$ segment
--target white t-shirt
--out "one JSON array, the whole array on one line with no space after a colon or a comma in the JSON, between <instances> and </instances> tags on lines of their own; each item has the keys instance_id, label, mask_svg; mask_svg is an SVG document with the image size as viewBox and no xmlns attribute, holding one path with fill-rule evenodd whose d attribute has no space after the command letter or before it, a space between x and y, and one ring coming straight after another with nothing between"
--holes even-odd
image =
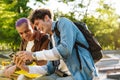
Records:
<instances>
[{"instance_id":1,"label":"white t-shirt","mask_svg":"<svg viewBox=\"0 0 120 80\"><path fill-rule=\"evenodd\" d=\"M28 42L26 47L26 51L30 51L31 53L31 50L34 44L34 40Z\"/></svg>"}]
</instances>

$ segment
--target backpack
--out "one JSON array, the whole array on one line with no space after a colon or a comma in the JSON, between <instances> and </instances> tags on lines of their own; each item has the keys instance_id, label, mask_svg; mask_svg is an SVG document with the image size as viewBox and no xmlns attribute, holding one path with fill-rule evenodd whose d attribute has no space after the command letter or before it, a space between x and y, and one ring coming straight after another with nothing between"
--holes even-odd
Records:
<instances>
[{"instance_id":1,"label":"backpack","mask_svg":"<svg viewBox=\"0 0 120 80\"><path fill-rule=\"evenodd\" d=\"M101 59L103 57L102 48L97 40L92 34L85 23L81 22L74 22L74 23L77 27L83 34L87 41L89 45L88 49L86 46L79 42L75 42L75 45L74 45L76 49L77 55L78 58L80 63L81 63L81 61L79 55L77 46L80 46L86 49L90 52L93 59L95 63ZM57 26L58 20L55 25L55 27L54 31L57 36L60 37L60 33L57 28Z\"/></svg>"}]
</instances>

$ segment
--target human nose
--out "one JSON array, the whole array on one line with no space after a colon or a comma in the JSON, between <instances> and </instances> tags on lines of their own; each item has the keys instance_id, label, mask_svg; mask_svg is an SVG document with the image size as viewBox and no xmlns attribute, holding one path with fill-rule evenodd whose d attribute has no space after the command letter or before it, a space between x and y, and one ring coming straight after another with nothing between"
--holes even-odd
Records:
<instances>
[{"instance_id":1,"label":"human nose","mask_svg":"<svg viewBox=\"0 0 120 80\"><path fill-rule=\"evenodd\" d=\"M42 31L40 30L42 30L42 26L40 24L36 26L38 30Z\"/></svg>"}]
</instances>

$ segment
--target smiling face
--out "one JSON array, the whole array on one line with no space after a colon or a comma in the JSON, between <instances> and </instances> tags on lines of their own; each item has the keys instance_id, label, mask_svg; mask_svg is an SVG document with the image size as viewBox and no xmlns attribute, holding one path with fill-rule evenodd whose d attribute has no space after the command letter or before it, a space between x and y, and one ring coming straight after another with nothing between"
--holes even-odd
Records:
<instances>
[{"instance_id":1,"label":"smiling face","mask_svg":"<svg viewBox=\"0 0 120 80\"><path fill-rule=\"evenodd\" d=\"M36 26L38 30L39 30L45 33L51 34L52 33L51 28L52 26L52 22L50 18L46 15L44 19L45 20L39 19L35 19L34 22L34 26Z\"/></svg>"},{"instance_id":2,"label":"smiling face","mask_svg":"<svg viewBox=\"0 0 120 80\"><path fill-rule=\"evenodd\" d=\"M42 9L37 9L33 11L29 17L31 23L36 27L37 27L37 29L45 33L52 34L52 29L51 31L52 23L53 15L51 11L52 10L46 9L42 8L44 9L40 8Z\"/></svg>"},{"instance_id":3,"label":"smiling face","mask_svg":"<svg viewBox=\"0 0 120 80\"><path fill-rule=\"evenodd\" d=\"M18 32L21 38L27 40L25 41L30 41L34 40L34 32L31 26L29 25L27 24L29 23L24 23L26 22L23 23L19 26L16 27L16 29Z\"/></svg>"}]
</instances>

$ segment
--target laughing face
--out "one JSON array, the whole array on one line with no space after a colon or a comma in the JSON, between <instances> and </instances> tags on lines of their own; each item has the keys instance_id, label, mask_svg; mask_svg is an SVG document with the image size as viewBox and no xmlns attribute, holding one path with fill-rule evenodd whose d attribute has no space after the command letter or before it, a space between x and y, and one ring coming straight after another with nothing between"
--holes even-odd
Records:
<instances>
[{"instance_id":1,"label":"laughing face","mask_svg":"<svg viewBox=\"0 0 120 80\"><path fill-rule=\"evenodd\" d=\"M34 26L36 26L38 30L39 30L45 33L51 34L52 30L51 32L52 23L51 19L46 15L44 19L35 19L34 22Z\"/></svg>"},{"instance_id":2,"label":"laughing face","mask_svg":"<svg viewBox=\"0 0 120 80\"><path fill-rule=\"evenodd\" d=\"M21 25L16 27L16 29L18 32L21 38L27 40L25 41L29 41L33 40L33 37L34 35L32 27L29 25L27 24L29 23L22 23Z\"/></svg>"}]
</instances>

